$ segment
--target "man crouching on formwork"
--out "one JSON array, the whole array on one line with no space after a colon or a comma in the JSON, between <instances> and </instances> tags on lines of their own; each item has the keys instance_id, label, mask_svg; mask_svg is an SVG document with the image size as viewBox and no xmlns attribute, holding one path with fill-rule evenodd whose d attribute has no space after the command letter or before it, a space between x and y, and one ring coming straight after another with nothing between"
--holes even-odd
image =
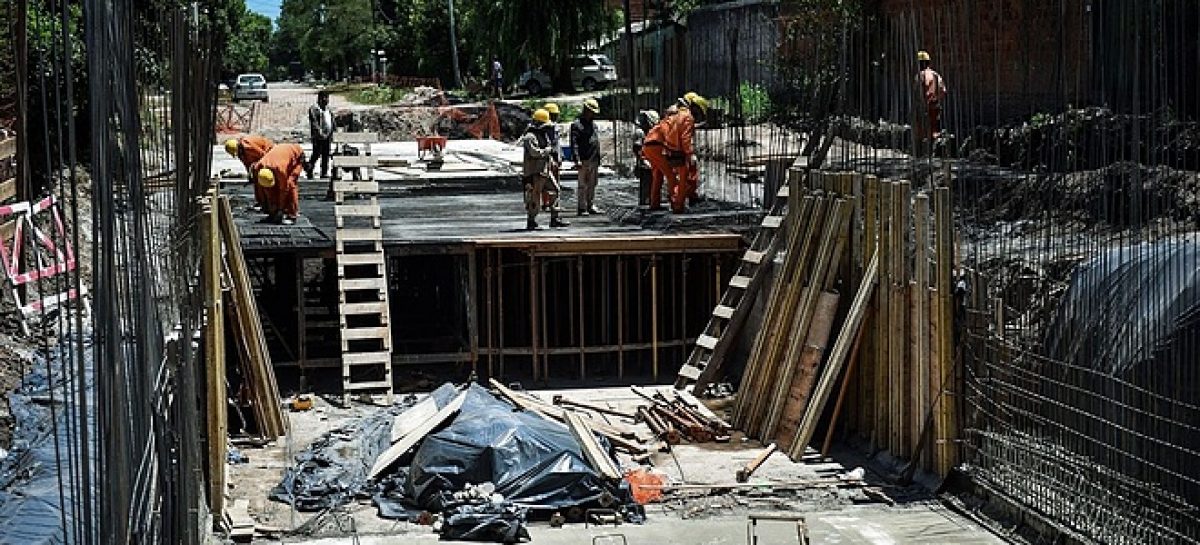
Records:
<instances>
[{"instance_id":1,"label":"man crouching on formwork","mask_svg":"<svg viewBox=\"0 0 1200 545\"><path fill-rule=\"evenodd\" d=\"M533 114L533 119L526 131L517 142L523 149L522 179L524 187L524 201L527 214L526 230L532 230L539 228L535 218L542 206L543 194L548 197L548 208L551 215L550 227L566 227L570 224L560 218L561 209L559 202L560 188L552 173L554 148L558 144L550 140L546 129L550 124L550 113L544 109L538 109Z\"/></svg>"},{"instance_id":2,"label":"man crouching on formwork","mask_svg":"<svg viewBox=\"0 0 1200 545\"><path fill-rule=\"evenodd\" d=\"M305 155L303 150L298 144L280 144L275 146L263 156L261 160L252 166L258 184L267 190L272 206L271 221L285 225L294 225L299 213L298 188L298 180L305 167Z\"/></svg>"}]
</instances>

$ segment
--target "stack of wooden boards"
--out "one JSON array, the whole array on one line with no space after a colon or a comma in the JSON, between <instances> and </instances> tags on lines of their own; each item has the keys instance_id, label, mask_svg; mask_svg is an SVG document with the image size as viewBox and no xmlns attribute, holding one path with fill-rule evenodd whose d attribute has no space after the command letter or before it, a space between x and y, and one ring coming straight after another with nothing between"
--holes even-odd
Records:
<instances>
[{"instance_id":1,"label":"stack of wooden boards","mask_svg":"<svg viewBox=\"0 0 1200 545\"><path fill-rule=\"evenodd\" d=\"M244 387L259 433L264 437L273 439L285 435L289 428L281 406L278 387L247 266L241 247L238 229L234 221L228 197L222 195L219 199L219 231L225 248L222 269L225 313L233 339L237 346L239 359L244 379Z\"/></svg>"},{"instance_id":2,"label":"stack of wooden boards","mask_svg":"<svg viewBox=\"0 0 1200 545\"><path fill-rule=\"evenodd\" d=\"M897 457L918 460L922 466L945 475L958 458L954 450L955 408L952 399L955 381L951 346L953 242L948 188L933 189L936 206L931 210L928 194L914 194L908 181L890 181L855 173L812 172L789 203L782 262L773 269L774 282L765 296L763 322L756 332L733 411L732 424L765 443L774 443L794 460L802 458L820 423L826 419L825 453L842 407L848 406L847 425ZM825 418L830 400L837 399L829 418Z\"/></svg>"}]
</instances>

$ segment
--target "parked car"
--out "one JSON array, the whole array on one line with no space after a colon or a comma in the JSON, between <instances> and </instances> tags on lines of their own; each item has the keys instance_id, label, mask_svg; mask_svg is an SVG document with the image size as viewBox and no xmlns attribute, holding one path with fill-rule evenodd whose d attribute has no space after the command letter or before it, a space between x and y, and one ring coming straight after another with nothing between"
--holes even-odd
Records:
<instances>
[{"instance_id":1,"label":"parked car","mask_svg":"<svg viewBox=\"0 0 1200 545\"><path fill-rule=\"evenodd\" d=\"M603 89L615 83L617 79L616 69L614 65L605 55L595 54L573 56L570 60L571 72L571 83L573 88L588 91ZM539 69L533 69L520 75L516 83L517 87L523 89L531 95L540 95L550 91L553 87L553 82L549 75Z\"/></svg>"},{"instance_id":2,"label":"parked car","mask_svg":"<svg viewBox=\"0 0 1200 545\"><path fill-rule=\"evenodd\" d=\"M267 89L267 79L261 74L240 74L236 79L233 87L232 100L236 102L243 100L260 100L264 102L269 102L269 97Z\"/></svg>"}]
</instances>

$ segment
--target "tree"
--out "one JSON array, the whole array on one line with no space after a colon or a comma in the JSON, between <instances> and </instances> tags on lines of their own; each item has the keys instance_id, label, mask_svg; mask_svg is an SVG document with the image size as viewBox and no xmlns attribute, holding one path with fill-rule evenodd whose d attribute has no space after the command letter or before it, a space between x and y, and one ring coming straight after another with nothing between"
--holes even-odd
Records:
<instances>
[{"instance_id":1,"label":"tree","mask_svg":"<svg viewBox=\"0 0 1200 545\"><path fill-rule=\"evenodd\" d=\"M222 64L223 75L231 77L241 73L266 71L268 64L268 54L272 36L272 23L268 17L252 12L246 8L243 0L234 0L235 5L232 9L237 13L235 25L228 39Z\"/></svg>"},{"instance_id":2,"label":"tree","mask_svg":"<svg viewBox=\"0 0 1200 545\"><path fill-rule=\"evenodd\" d=\"M387 33L374 23L372 0L283 0L281 11L275 57L283 61L287 48L294 44L299 58L307 69L332 78L346 76L360 69L370 61L371 50L382 43Z\"/></svg>"}]
</instances>

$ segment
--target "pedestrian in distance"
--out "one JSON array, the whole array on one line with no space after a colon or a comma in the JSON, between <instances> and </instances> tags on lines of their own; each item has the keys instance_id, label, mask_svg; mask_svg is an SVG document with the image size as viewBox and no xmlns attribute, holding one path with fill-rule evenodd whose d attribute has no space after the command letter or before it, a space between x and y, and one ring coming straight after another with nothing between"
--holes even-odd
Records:
<instances>
[{"instance_id":1,"label":"pedestrian in distance","mask_svg":"<svg viewBox=\"0 0 1200 545\"><path fill-rule=\"evenodd\" d=\"M309 162L303 166L308 179L312 179L315 165L319 158L321 162L320 178L326 178L329 173L328 168L331 157L332 141L334 130L334 122L332 113L329 107L329 92L325 90L319 90L317 98L317 102L308 109L308 116L313 152Z\"/></svg>"}]
</instances>

